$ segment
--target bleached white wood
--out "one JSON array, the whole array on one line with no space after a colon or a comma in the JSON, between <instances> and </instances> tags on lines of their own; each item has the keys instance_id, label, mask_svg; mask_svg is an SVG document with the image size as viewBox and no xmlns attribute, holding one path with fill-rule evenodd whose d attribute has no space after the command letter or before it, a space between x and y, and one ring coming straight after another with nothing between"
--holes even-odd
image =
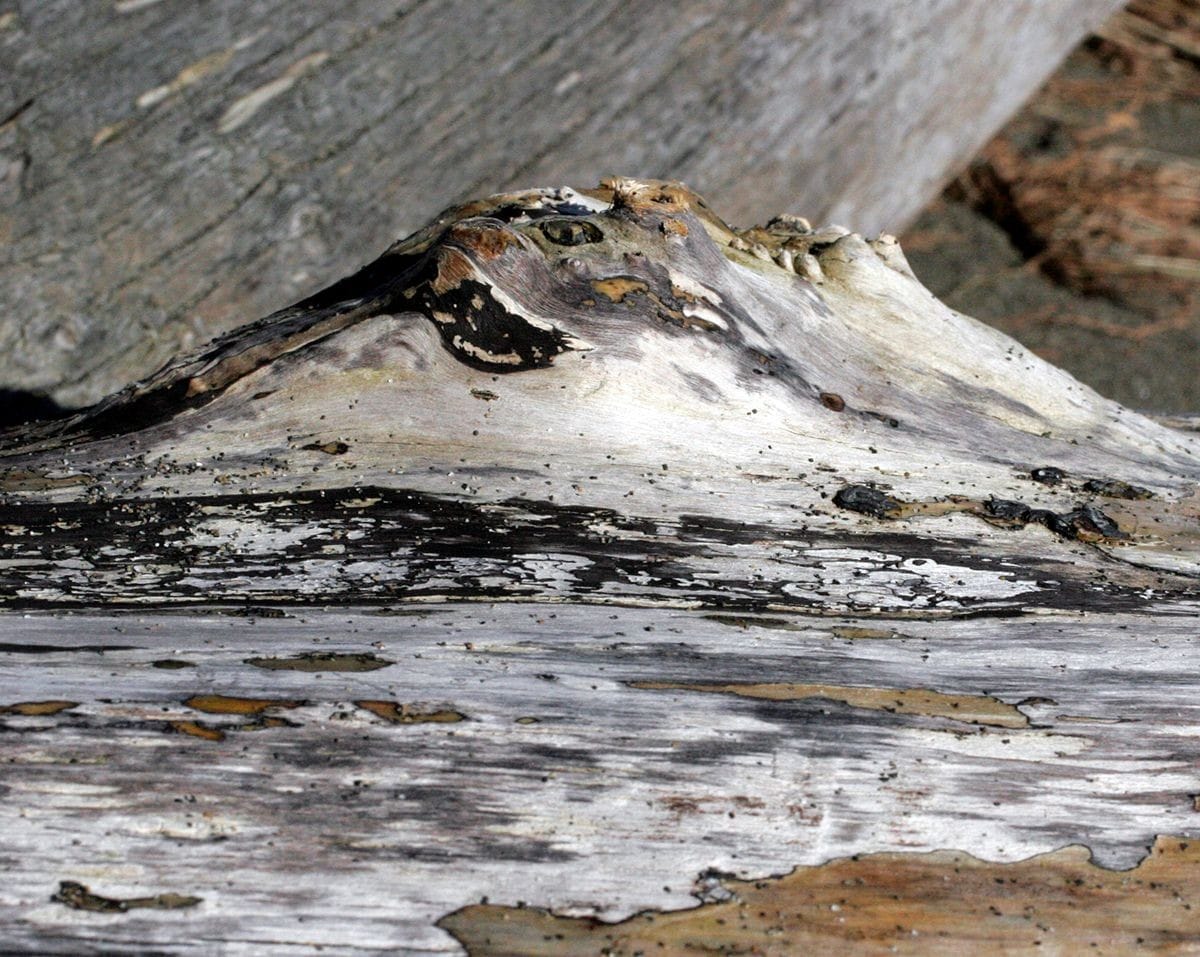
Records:
<instances>
[{"instance_id":1,"label":"bleached white wood","mask_svg":"<svg viewBox=\"0 0 1200 957\"><path fill-rule=\"evenodd\" d=\"M836 636L844 620L789 617L786 627L721 622L698 612L480 604L428 606L400 616L353 610L300 610L283 619L204 615L37 615L5 622L3 663L0 686L32 699L65 698L82 704L53 718L8 717L0 821L8 863L0 900L8 945L169 949L173 952L284 952L320 942L344 951L455 952L454 940L432 925L440 916L481 898L618 918L642 909L690 907L697 877L710 868L752 878L865 851L964 848L985 859L1016 860L1074 843L1086 844L1105 867L1132 867L1157 833L1193 834L1199 664L1193 617L1066 615L942 622L884 619L868 623L893 638L848 640ZM773 702L722 694L633 688L629 681L781 681L988 693L1029 717L1029 726L1013 728L855 708L827 699ZM204 898L195 909L107 915L71 911L47 900L63 879L121 898L171 890ZM273 709L297 727L236 731L245 718L205 715L181 703L198 692L306 701L301 707ZM267 671L244 663L253 656L287 656L312 650L371 652L394 663L376 671L349 674ZM463 722L391 725L352 703L365 697L462 712ZM222 743L168 732L171 720L201 720L230 730ZM150 666L163 658L195 664L175 671Z\"/></svg>"}]
</instances>

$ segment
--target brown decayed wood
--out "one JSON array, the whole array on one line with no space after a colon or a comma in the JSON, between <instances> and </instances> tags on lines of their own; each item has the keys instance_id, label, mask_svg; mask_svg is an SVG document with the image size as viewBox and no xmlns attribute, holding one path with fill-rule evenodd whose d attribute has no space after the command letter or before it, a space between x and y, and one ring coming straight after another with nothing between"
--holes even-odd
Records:
<instances>
[{"instance_id":1,"label":"brown decayed wood","mask_svg":"<svg viewBox=\"0 0 1200 957\"><path fill-rule=\"evenodd\" d=\"M617 923L554 915L538 908L471 905L438 921L475 957L522 955L597 955L745 953L788 956L803 948L835 948L838 954L1089 953L1188 953L1200 945L1200 843L1162 836L1138 866L1124 872L1095 867L1084 847L1071 847L1013 863L995 864L958 852L864 854L794 871L782 877L745 882L716 876L703 888L708 900L689 910L641 913Z\"/></svg>"}]
</instances>

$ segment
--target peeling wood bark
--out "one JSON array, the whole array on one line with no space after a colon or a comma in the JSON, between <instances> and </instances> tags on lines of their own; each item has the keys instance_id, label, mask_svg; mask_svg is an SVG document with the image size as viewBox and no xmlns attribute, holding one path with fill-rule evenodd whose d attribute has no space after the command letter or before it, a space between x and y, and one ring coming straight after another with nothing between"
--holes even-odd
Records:
<instances>
[{"instance_id":1,"label":"peeling wood bark","mask_svg":"<svg viewBox=\"0 0 1200 957\"><path fill-rule=\"evenodd\" d=\"M459 206L331 289L216 341L79 415L7 436L0 459L0 726L5 744L0 820L11 875L0 893L5 938L26 951L131 948L187 953L197 939L262 953L314 946L482 954L535 952L546 933L581 951L697 941L778 951L817 939L896 943L888 873L912 873L912 919L949 951L1023 945L1042 919L1049 945L1189 942L1174 903L1198 896L1193 861L1178 847L1196 833L1199 440L1110 403L999 334L943 307L914 280L897 245L787 218L737 232L678 184L616 180L595 189L511 193ZM835 883L846 922L803 918ZM972 875L958 897L933 893L954 866ZM778 920L730 922L746 905L778 909ZM1173 891L1143 892L1161 868ZM992 904L1019 920L977 919Z\"/></svg>"},{"instance_id":2,"label":"peeling wood bark","mask_svg":"<svg viewBox=\"0 0 1200 957\"><path fill-rule=\"evenodd\" d=\"M738 882L715 874L706 882L702 906L680 912L638 915L616 924L552 915L537 909L473 905L440 921L473 954L565 955L722 952L788 955L803 947L831 947L844 954L961 954L968 950L983 953L1105 950L1177 952L1200 946L1195 909L1200 909L1200 847L1195 842L1160 839L1143 862L1129 872L1112 872L1094 866L1085 848L1072 847L1012 864L993 864L959 853L879 854L834 861L819 868L804 868L777 879Z\"/></svg>"},{"instance_id":3,"label":"peeling wood bark","mask_svg":"<svg viewBox=\"0 0 1200 957\"><path fill-rule=\"evenodd\" d=\"M205 341L344 275L456 198L624 170L689 179L743 223L789 208L871 230L900 228L1029 96L1070 49L1120 5L1120 0L932 0L898 6L866 0L661 4L524 2L213 0L207 3L40 0L0 10L0 387L43 390L70 407L88 404Z\"/></svg>"}]
</instances>

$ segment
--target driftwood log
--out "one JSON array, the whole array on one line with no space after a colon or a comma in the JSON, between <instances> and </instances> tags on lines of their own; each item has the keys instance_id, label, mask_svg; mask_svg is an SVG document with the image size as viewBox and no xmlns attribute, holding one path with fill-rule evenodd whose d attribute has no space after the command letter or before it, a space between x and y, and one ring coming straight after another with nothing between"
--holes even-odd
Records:
<instances>
[{"instance_id":1,"label":"driftwood log","mask_svg":"<svg viewBox=\"0 0 1200 957\"><path fill-rule=\"evenodd\" d=\"M402 0L112 0L102 3L41 0L0 5L0 388L43 391L72 408L89 404L217 335L321 288L432 218L445 203L540 182L589 181L616 168L687 179L741 224L787 209L869 230L899 230L1047 78L1068 51L1121 5L1121 0L962 0L881 3L876 0L690 0L674 3L446 0L433 4Z\"/></svg>"},{"instance_id":2,"label":"driftwood log","mask_svg":"<svg viewBox=\"0 0 1200 957\"><path fill-rule=\"evenodd\" d=\"M0 461L0 665L2 917L6 949L31 952L467 952L471 954L794 953L803 945L860 953L1073 952L1200 948L1200 715L1198 439L1109 402L1000 334L944 307L913 278L897 244L787 218L735 232L681 185L616 179L595 189L516 192L457 207L328 290L227 336L77 416L8 435Z\"/></svg>"}]
</instances>

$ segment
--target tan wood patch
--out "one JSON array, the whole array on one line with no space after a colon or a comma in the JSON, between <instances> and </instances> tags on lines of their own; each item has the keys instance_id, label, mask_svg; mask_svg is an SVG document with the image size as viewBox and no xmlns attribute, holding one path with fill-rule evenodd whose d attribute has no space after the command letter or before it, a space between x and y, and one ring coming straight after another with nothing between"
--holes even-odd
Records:
<instances>
[{"instance_id":1,"label":"tan wood patch","mask_svg":"<svg viewBox=\"0 0 1200 957\"><path fill-rule=\"evenodd\" d=\"M1028 718L1014 706L987 695L954 695L921 688L903 689L863 687L840 685L783 683L744 683L710 684L662 681L635 681L629 683L631 687L650 690L677 690L732 694L752 698L777 701L789 701L818 698L842 702L853 707L907 714L916 714L950 719L975 724L1009 728L1023 728L1028 726Z\"/></svg>"}]
</instances>

